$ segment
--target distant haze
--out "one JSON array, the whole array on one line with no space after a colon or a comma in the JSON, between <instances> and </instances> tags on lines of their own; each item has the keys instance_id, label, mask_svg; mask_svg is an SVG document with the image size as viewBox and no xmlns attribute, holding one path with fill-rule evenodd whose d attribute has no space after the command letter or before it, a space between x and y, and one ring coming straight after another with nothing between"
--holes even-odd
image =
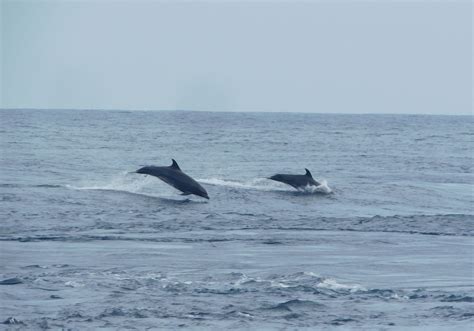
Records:
<instances>
[{"instance_id":1,"label":"distant haze","mask_svg":"<svg viewBox=\"0 0 474 331\"><path fill-rule=\"evenodd\" d=\"M472 109L472 1L306 1L302 2L264 1L257 2L203 1L15 1L1 0L1 68L0 107L6 108L136 109L157 110L274 111L332 113L393 113L470 114Z\"/></svg>"}]
</instances>

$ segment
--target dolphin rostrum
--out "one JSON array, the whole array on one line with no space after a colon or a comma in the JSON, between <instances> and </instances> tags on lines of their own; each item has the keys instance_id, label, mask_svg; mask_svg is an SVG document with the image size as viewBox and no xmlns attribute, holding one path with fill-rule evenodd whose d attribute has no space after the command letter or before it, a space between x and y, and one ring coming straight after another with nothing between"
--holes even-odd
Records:
<instances>
[{"instance_id":1,"label":"dolphin rostrum","mask_svg":"<svg viewBox=\"0 0 474 331\"><path fill-rule=\"evenodd\" d=\"M314 180L309 170L305 168L306 172L304 175L281 174L277 174L268 178L269 179L287 184L297 189L303 189L308 186L318 186L321 184L320 183Z\"/></svg>"},{"instance_id":2,"label":"dolphin rostrum","mask_svg":"<svg viewBox=\"0 0 474 331\"><path fill-rule=\"evenodd\" d=\"M205 189L197 182L192 178L183 172L181 170L176 161L172 158L172 165L168 166L145 166L137 170L136 173L143 174L151 175L157 177L175 188L183 192L182 195L187 195L192 194L203 197L209 200L209 197Z\"/></svg>"}]
</instances>

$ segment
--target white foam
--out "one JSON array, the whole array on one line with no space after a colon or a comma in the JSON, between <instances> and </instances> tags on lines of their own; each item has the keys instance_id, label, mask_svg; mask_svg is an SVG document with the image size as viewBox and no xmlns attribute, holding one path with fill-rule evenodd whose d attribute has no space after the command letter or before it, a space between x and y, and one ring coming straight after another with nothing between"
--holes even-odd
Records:
<instances>
[{"instance_id":1,"label":"white foam","mask_svg":"<svg viewBox=\"0 0 474 331\"><path fill-rule=\"evenodd\" d=\"M67 188L82 190L106 190L117 191L156 196L160 196L174 194L174 190L166 185L162 185L154 176L137 176L131 173L124 172L103 182L96 182L84 181L76 185L66 185ZM243 181L233 180L229 180L218 178L206 178L196 180L203 184L249 190L270 191L294 191L288 185L263 178L256 178ZM328 194L332 192L328 185L326 180L322 180L320 186L308 186L298 191L309 193L321 193Z\"/></svg>"},{"instance_id":2,"label":"white foam","mask_svg":"<svg viewBox=\"0 0 474 331\"><path fill-rule=\"evenodd\" d=\"M313 272L303 272L303 275L305 275L313 277L320 278L321 276Z\"/></svg>"},{"instance_id":3,"label":"white foam","mask_svg":"<svg viewBox=\"0 0 474 331\"><path fill-rule=\"evenodd\" d=\"M93 182L84 181L76 185L66 185L67 188L82 190L106 190L123 192L156 196L163 196L163 193L168 194L173 193L171 188L165 185L161 185L157 179L151 176L137 176L127 172L123 173L103 182Z\"/></svg>"},{"instance_id":4,"label":"white foam","mask_svg":"<svg viewBox=\"0 0 474 331\"><path fill-rule=\"evenodd\" d=\"M218 178L208 178L204 179L198 179L198 182L205 184L218 186L222 186L236 188L269 191L279 190L283 191L287 190L283 184L281 184L267 180L266 178L257 178L245 181L226 180Z\"/></svg>"},{"instance_id":5,"label":"white foam","mask_svg":"<svg viewBox=\"0 0 474 331\"><path fill-rule=\"evenodd\" d=\"M285 184L280 183L263 178L257 178L245 181L227 180L219 178L206 178L197 180L201 183L211 185L229 187L234 188L254 190L267 191L286 191L293 190ZM326 180L321 180L320 185L318 186L309 185L304 188L300 189L299 191L307 193L322 193L327 194L332 193L332 189L328 185Z\"/></svg>"},{"instance_id":6,"label":"white foam","mask_svg":"<svg viewBox=\"0 0 474 331\"><path fill-rule=\"evenodd\" d=\"M240 278L236 281L234 285L236 286L240 286L245 283L249 281L255 280L253 278L249 278L246 274L242 274Z\"/></svg>"},{"instance_id":7,"label":"white foam","mask_svg":"<svg viewBox=\"0 0 474 331\"><path fill-rule=\"evenodd\" d=\"M286 283L271 280L270 282L270 286L273 287L285 288L289 288L293 286L292 285L284 284Z\"/></svg>"},{"instance_id":8,"label":"white foam","mask_svg":"<svg viewBox=\"0 0 474 331\"><path fill-rule=\"evenodd\" d=\"M242 316L248 318L253 318L253 315L249 314L250 313L241 312L237 312L237 315Z\"/></svg>"},{"instance_id":9,"label":"white foam","mask_svg":"<svg viewBox=\"0 0 474 331\"><path fill-rule=\"evenodd\" d=\"M84 287L84 284L78 282L72 281L68 281L64 283L65 286L75 288L80 287Z\"/></svg>"},{"instance_id":10,"label":"white foam","mask_svg":"<svg viewBox=\"0 0 474 331\"><path fill-rule=\"evenodd\" d=\"M356 284L350 284L352 285L347 284L343 284L336 281L335 279L328 278L321 281L318 285L317 283L317 287L322 288L324 288L336 290L349 290L350 292L365 291L366 291L366 289L360 285Z\"/></svg>"},{"instance_id":11,"label":"white foam","mask_svg":"<svg viewBox=\"0 0 474 331\"><path fill-rule=\"evenodd\" d=\"M320 185L316 186L312 185L307 185L306 187L299 189L299 191L307 193L321 193L328 194L332 193L332 189L327 185L327 181L325 180L321 180Z\"/></svg>"}]
</instances>

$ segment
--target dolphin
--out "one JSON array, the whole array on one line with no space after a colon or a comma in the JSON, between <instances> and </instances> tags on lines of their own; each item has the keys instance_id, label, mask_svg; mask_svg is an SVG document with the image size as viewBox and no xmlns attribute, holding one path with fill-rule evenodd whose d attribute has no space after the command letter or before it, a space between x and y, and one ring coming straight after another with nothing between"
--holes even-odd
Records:
<instances>
[{"instance_id":1,"label":"dolphin","mask_svg":"<svg viewBox=\"0 0 474 331\"><path fill-rule=\"evenodd\" d=\"M314 180L309 170L305 168L306 172L304 175L282 174L277 174L270 177L268 179L284 183L293 187L297 189L303 189L308 186L318 186L322 184Z\"/></svg>"},{"instance_id":2,"label":"dolphin","mask_svg":"<svg viewBox=\"0 0 474 331\"><path fill-rule=\"evenodd\" d=\"M168 166L145 166L137 170L136 169L136 173L150 175L157 177L175 188L183 192L182 195L188 195L192 194L203 197L209 200L209 197L205 189L197 182L192 178L183 172L181 170L176 161L172 158L172 165Z\"/></svg>"}]
</instances>

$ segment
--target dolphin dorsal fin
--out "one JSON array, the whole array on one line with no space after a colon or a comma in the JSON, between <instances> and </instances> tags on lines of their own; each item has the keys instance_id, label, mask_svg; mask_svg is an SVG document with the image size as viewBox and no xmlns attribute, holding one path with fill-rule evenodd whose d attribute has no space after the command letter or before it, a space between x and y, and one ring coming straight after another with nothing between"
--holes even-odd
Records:
<instances>
[{"instance_id":1,"label":"dolphin dorsal fin","mask_svg":"<svg viewBox=\"0 0 474 331\"><path fill-rule=\"evenodd\" d=\"M170 167L177 170L181 170L179 166L175 160L173 158L172 160L172 165Z\"/></svg>"},{"instance_id":2,"label":"dolphin dorsal fin","mask_svg":"<svg viewBox=\"0 0 474 331\"><path fill-rule=\"evenodd\" d=\"M306 168L305 167L306 173L305 175L311 178L313 178L311 172Z\"/></svg>"}]
</instances>

